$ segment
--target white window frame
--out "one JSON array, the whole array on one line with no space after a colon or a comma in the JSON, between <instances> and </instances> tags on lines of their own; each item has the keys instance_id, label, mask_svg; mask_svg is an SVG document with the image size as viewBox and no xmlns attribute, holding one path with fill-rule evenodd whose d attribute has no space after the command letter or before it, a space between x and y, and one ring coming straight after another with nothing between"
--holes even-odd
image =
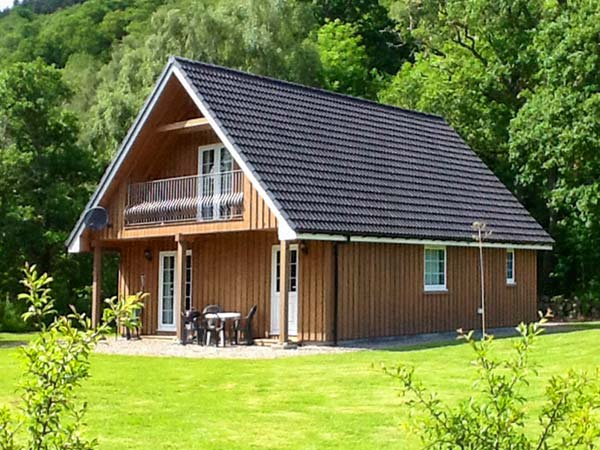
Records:
<instances>
[{"instance_id":1,"label":"white window frame","mask_svg":"<svg viewBox=\"0 0 600 450\"><path fill-rule=\"evenodd\" d=\"M299 318L298 313L299 309L300 271L300 260L301 256L298 244L289 244L289 255L290 259L292 250L296 253L296 282L294 291L288 290L288 320L293 317L296 323L288 324L289 336L298 336L298 330ZM278 306L274 309L274 303L279 304L279 296L280 280L277 276L277 269L276 256L280 251L280 245L272 245L271 268L271 315L270 334L278 334L281 329L281 325L279 322L279 314ZM276 330L274 318L280 327ZM291 289L291 272L290 275L290 283L289 285ZM280 272L282 266L279 264ZM277 308L277 314L274 313Z\"/></svg>"},{"instance_id":2,"label":"white window frame","mask_svg":"<svg viewBox=\"0 0 600 450\"><path fill-rule=\"evenodd\" d=\"M213 167L217 169L213 175L217 174L220 168L221 158L221 149L226 147L221 143L214 143L216 144L203 145L198 148L198 194L201 198L203 195L204 186L202 177L210 175L210 173L204 173L203 168L203 156L206 151L214 151L214 156ZM213 182L213 195L221 191L220 180L220 176L215 176ZM213 209L212 218L214 220L218 220L220 215L219 205L214 201L211 209ZM199 208L198 215L198 219L202 219L202 210Z\"/></svg>"},{"instance_id":3,"label":"white window frame","mask_svg":"<svg viewBox=\"0 0 600 450\"><path fill-rule=\"evenodd\" d=\"M447 292L447 250L445 246L424 246L423 255L423 274L424 292ZM443 250L444 260L444 283L442 284L428 285L426 281L427 268L426 267L426 255L428 250Z\"/></svg>"},{"instance_id":4,"label":"white window frame","mask_svg":"<svg viewBox=\"0 0 600 450\"><path fill-rule=\"evenodd\" d=\"M224 151L228 153L232 160L232 170L233 172L236 163L228 148L222 143L216 143L212 144L204 145L198 147L198 193L199 197L203 197L203 191L204 187L203 183L202 176L210 175L210 173L203 173L203 156L206 151L214 151L214 159L213 164L216 169L213 175L215 174L213 190L214 194L219 195L222 191L222 180L220 174L220 170L222 159L222 152ZM220 210L221 206L214 196L215 200L213 204L213 213L212 220L220 220L224 218L221 214ZM200 208L197 215L198 219L202 219L202 212Z\"/></svg>"},{"instance_id":5,"label":"white window frame","mask_svg":"<svg viewBox=\"0 0 600 450\"><path fill-rule=\"evenodd\" d=\"M505 266L505 271L506 281L508 285L512 285L516 284L515 277L515 266L516 268L515 259L515 253L514 249L507 249L506 253ZM509 255L512 255L512 277L508 277L508 261Z\"/></svg>"},{"instance_id":6,"label":"white window frame","mask_svg":"<svg viewBox=\"0 0 600 450\"><path fill-rule=\"evenodd\" d=\"M177 251L159 251L158 298L158 318L157 331L175 331L177 322L176 318L179 313L179 277L177 272L178 268L177 263ZM173 284L174 291L173 296L173 303L174 325L165 325L162 321L163 298L164 257L174 257L174 268L173 273L174 277ZM193 254L191 248L186 251L186 266L187 264L187 256L190 256L190 306L193 307Z\"/></svg>"},{"instance_id":7,"label":"white window frame","mask_svg":"<svg viewBox=\"0 0 600 450\"><path fill-rule=\"evenodd\" d=\"M187 292L187 288L189 284L189 303L190 309L186 308L186 312L190 311L193 307L193 260L192 249L188 249L186 252L186 292L186 297L183 304L187 307L188 297ZM190 277L188 282L187 278L187 272L188 268L187 264L187 260L188 256L190 258L189 273Z\"/></svg>"}]
</instances>

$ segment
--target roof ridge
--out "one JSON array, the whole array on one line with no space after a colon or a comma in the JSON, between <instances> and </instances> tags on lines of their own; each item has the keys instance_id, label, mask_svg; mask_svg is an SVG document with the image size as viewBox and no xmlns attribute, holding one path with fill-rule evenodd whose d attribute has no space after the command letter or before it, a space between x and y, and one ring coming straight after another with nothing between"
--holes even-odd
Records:
<instances>
[{"instance_id":1,"label":"roof ridge","mask_svg":"<svg viewBox=\"0 0 600 450\"><path fill-rule=\"evenodd\" d=\"M212 63L192 59L179 56L171 56L168 60L176 62L181 61L225 71L239 74L247 77L260 79L274 83L292 87L299 88L342 99L350 100L365 103L373 106L420 116L428 117L446 122L445 118L438 114L414 110L379 102L372 100L341 93L317 87L305 85L300 83L284 80L269 76L257 74Z\"/></svg>"}]
</instances>

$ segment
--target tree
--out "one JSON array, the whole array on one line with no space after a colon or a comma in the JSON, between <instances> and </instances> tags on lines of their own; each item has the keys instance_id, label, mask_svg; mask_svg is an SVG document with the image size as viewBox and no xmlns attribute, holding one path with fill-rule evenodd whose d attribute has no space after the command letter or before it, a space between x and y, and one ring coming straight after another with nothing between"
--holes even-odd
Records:
<instances>
[{"instance_id":1,"label":"tree","mask_svg":"<svg viewBox=\"0 0 600 450\"><path fill-rule=\"evenodd\" d=\"M322 26L329 22L339 21L353 26L355 36L359 36L366 53L366 66L370 72L373 68L380 73L392 75L398 71L404 61L411 59L411 54L413 50L413 43L411 37L407 39L395 32L398 24L388 13L387 7L378 0L303 0L313 5L313 10L317 21Z\"/></svg>"},{"instance_id":2,"label":"tree","mask_svg":"<svg viewBox=\"0 0 600 450\"><path fill-rule=\"evenodd\" d=\"M251 0L244 2L232 0L211 0L203 2L180 0L158 10L151 18L148 26L127 36L121 45L113 51L111 63L102 70L100 83L85 139L99 154L108 159L113 153L170 56L176 55L224 65L230 67L317 86L319 79L319 61L314 46L308 39L310 30L314 28L314 20L308 7L294 2L282 2L278 0Z\"/></svg>"},{"instance_id":3,"label":"tree","mask_svg":"<svg viewBox=\"0 0 600 450\"><path fill-rule=\"evenodd\" d=\"M600 255L597 250L600 246L600 125L600 63L598 59L597 44L600 40L600 5L596 2L579 1L562 3L549 11L546 18L534 40L533 49L541 65L536 75L537 86L522 95L526 102L512 122L510 128L511 143L510 152L512 167L517 176L517 184L522 197L533 199L529 203L535 206L536 215L549 228L557 240L556 248L559 258L554 274L554 291L583 295L598 305L600 301Z\"/></svg>"},{"instance_id":4,"label":"tree","mask_svg":"<svg viewBox=\"0 0 600 450\"><path fill-rule=\"evenodd\" d=\"M419 50L415 63L407 63L380 97L383 101L412 106L443 115L509 187L513 187L513 178L509 170L508 153L508 125L524 102L521 93L531 86L531 78L536 68L536 60L530 52L530 45L543 13L543 0L435 0L428 2L410 1L392 1L390 5L391 13L399 22L398 30L405 39L413 38Z\"/></svg>"},{"instance_id":5,"label":"tree","mask_svg":"<svg viewBox=\"0 0 600 450\"><path fill-rule=\"evenodd\" d=\"M374 97L377 87L371 76L377 77L377 73L371 73L368 68L368 57L361 36L357 34L356 26L342 23L338 18L334 21L326 22L317 32L317 46L322 69L323 86L327 89L355 96Z\"/></svg>"},{"instance_id":6,"label":"tree","mask_svg":"<svg viewBox=\"0 0 600 450\"><path fill-rule=\"evenodd\" d=\"M71 93L62 80L60 72L40 61L30 63L17 63L0 71L0 254L0 296L6 298L15 297L18 290L19 268L27 260L36 260L43 271L53 270L64 280L55 287L62 298L69 298L73 290L86 284L88 266L83 259L67 258L64 252L64 241L87 199L98 172L88 153L76 144L79 130L76 117L63 107Z\"/></svg>"},{"instance_id":7,"label":"tree","mask_svg":"<svg viewBox=\"0 0 600 450\"><path fill-rule=\"evenodd\" d=\"M39 7L34 7L33 2L14 8L0 22L0 30L3 38L0 44L0 62L10 63L19 62L30 62L40 57L48 64L63 68L71 55L78 53L87 53L104 62L108 59L112 44L124 36L128 27L131 23L145 20L165 0L94 0L66 2L62 0L57 0L55 6L51 6L47 0L37 2ZM48 10L44 11L46 5Z\"/></svg>"},{"instance_id":8,"label":"tree","mask_svg":"<svg viewBox=\"0 0 600 450\"><path fill-rule=\"evenodd\" d=\"M106 323L114 323L115 330L115 339L118 337L119 331L125 330L127 338L130 339L133 332L141 327L141 322L140 315L144 305L144 301L147 295L139 291L138 293L121 297L115 296L105 299L106 307L103 311L103 321Z\"/></svg>"}]
</instances>

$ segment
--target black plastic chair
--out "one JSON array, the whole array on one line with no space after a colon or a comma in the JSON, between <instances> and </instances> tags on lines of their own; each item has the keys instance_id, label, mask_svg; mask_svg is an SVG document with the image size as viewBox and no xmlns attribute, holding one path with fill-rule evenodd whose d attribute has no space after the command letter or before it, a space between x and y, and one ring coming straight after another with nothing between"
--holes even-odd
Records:
<instances>
[{"instance_id":1,"label":"black plastic chair","mask_svg":"<svg viewBox=\"0 0 600 450\"><path fill-rule=\"evenodd\" d=\"M204 315L208 313L217 313L222 311L221 308L221 306L216 304L212 304L207 306L202 310L202 315Z\"/></svg>"},{"instance_id":2,"label":"black plastic chair","mask_svg":"<svg viewBox=\"0 0 600 450\"><path fill-rule=\"evenodd\" d=\"M240 336L243 332L245 339L245 345L251 345L254 343L253 339L252 324L253 318L257 311L257 305L253 305L250 310L247 316L243 318L239 319L234 322L234 341L237 346L240 340Z\"/></svg>"},{"instance_id":3,"label":"black plastic chair","mask_svg":"<svg viewBox=\"0 0 600 450\"><path fill-rule=\"evenodd\" d=\"M225 321L218 317L218 313L222 311L220 305L210 305L205 307L202 313L204 333L205 335L206 345L210 345L210 344L214 337L215 346L218 346L219 338L221 338L224 346L225 344ZM206 318L206 314L215 314L217 317Z\"/></svg>"},{"instance_id":4,"label":"black plastic chair","mask_svg":"<svg viewBox=\"0 0 600 450\"><path fill-rule=\"evenodd\" d=\"M203 341L205 333L204 326L203 328L201 313L193 309L182 314L182 317L184 321L184 326L183 330L182 343L184 345L188 343L188 340L192 342L195 338L200 346ZM191 330L192 334L189 338L188 336Z\"/></svg>"}]
</instances>

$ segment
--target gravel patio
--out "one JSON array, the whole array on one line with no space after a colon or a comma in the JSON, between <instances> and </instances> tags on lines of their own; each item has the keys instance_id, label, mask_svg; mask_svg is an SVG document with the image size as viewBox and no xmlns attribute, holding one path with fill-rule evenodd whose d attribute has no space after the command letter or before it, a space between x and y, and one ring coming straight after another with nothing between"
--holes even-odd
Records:
<instances>
[{"instance_id":1,"label":"gravel patio","mask_svg":"<svg viewBox=\"0 0 600 450\"><path fill-rule=\"evenodd\" d=\"M441 346L451 344L456 341L457 332L445 332L369 340L345 341L340 346L326 345L300 345L296 348L286 349L276 346L265 345L216 347L212 346L199 346L195 344L181 345L172 337L161 337L153 336L130 340L109 338L99 343L95 351L104 354L171 357L235 359L269 359L302 356L343 353L374 350L398 350L409 347L418 346ZM551 322L546 325L546 333L551 333L575 331L585 328L595 328L600 327L600 322ZM513 328L497 328L488 331L498 338L515 336L517 331Z\"/></svg>"}]
</instances>

